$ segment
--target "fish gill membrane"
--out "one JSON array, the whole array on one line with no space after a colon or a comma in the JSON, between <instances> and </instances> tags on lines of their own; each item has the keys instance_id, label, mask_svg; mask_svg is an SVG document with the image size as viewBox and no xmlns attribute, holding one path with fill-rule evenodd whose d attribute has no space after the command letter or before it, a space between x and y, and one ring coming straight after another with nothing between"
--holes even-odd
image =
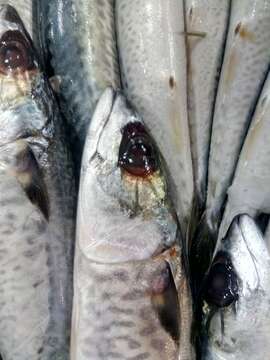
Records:
<instances>
[{"instance_id":1,"label":"fish gill membrane","mask_svg":"<svg viewBox=\"0 0 270 360\"><path fill-rule=\"evenodd\" d=\"M89 129L84 150L78 205L74 279L74 294L71 351L71 359L154 359L184 359L189 360L194 358L190 337L191 317L191 296L184 261L185 257L176 216L172 208L162 163L162 159L153 140L148 133L140 117L129 105L123 95L108 88L100 98Z\"/></svg>"},{"instance_id":2,"label":"fish gill membrane","mask_svg":"<svg viewBox=\"0 0 270 360\"><path fill-rule=\"evenodd\" d=\"M207 208L206 222L211 232L216 236L221 219L228 188L231 184L240 151L242 146L260 93L269 67L270 57L269 39L270 35L270 4L268 0L259 1L255 0L242 1L234 0L232 2L229 27L221 73L215 106L212 131L208 173Z\"/></svg>"},{"instance_id":3,"label":"fish gill membrane","mask_svg":"<svg viewBox=\"0 0 270 360\"><path fill-rule=\"evenodd\" d=\"M71 321L72 285L72 242L74 234L74 191L72 162L67 148L62 121L46 78L41 71L35 50L20 18L15 9L8 5L0 5L0 12L0 204L1 208L0 221L1 238L0 243L0 291L1 295L0 318L0 352L3 360L68 360Z\"/></svg>"},{"instance_id":4,"label":"fish gill membrane","mask_svg":"<svg viewBox=\"0 0 270 360\"><path fill-rule=\"evenodd\" d=\"M120 79L115 34L114 9L113 0L49 0L37 0L37 20L39 24L39 46L46 68L50 70L56 88L61 110L69 124L70 138L72 142L72 151L75 157L76 169L79 173L82 152L87 130L100 95L107 86L111 86L116 89L120 87Z\"/></svg>"},{"instance_id":5,"label":"fish gill membrane","mask_svg":"<svg viewBox=\"0 0 270 360\"><path fill-rule=\"evenodd\" d=\"M245 359L264 360L269 357L270 346L269 337L270 330L269 307L270 293L269 289L270 273L270 257L266 242L259 228L251 217L247 215L241 215L234 219L225 237L217 243L213 261L207 276L204 286L203 329L204 343L202 360L232 360Z\"/></svg>"},{"instance_id":6,"label":"fish gill membrane","mask_svg":"<svg viewBox=\"0 0 270 360\"><path fill-rule=\"evenodd\" d=\"M270 192L269 188L270 180L270 172L269 168L270 158L270 151L268 141L268 134L270 130L270 74L269 72L261 93L243 146L239 158L233 181L227 192L228 196L224 213L219 232L219 237L223 238L234 217L239 214L246 213L255 218L262 213L266 214L270 214Z\"/></svg>"},{"instance_id":7,"label":"fish gill membrane","mask_svg":"<svg viewBox=\"0 0 270 360\"><path fill-rule=\"evenodd\" d=\"M117 41L120 61L121 77L125 94L133 106L141 115L152 136L159 145L168 167L167 177L169 182L174 204L179 220L183 237L185 237L187 225L191 212L193 193L193 179L190 140L187 110L187 60L186 51L184 6L183 1L173 0L168 1L160 0L116 0L116 15Z\"/></svg>"},{"instance_id":8,"label":"fish gill membrane","mask_svg":"<svg viewBox=\"0 0 270 360\"><path fill-rule=\"evenodd\" d=\"M223 56L227 32L231 1L227 0L218 1L214 0L185 0L186 31L188 62L188 114L190 127L191 147L193 160L194 178L195 187L194 191L198 207L203 210L205 206L206 194L206 189L209 149L214 104Z\"/></svg>"}]
</instances>

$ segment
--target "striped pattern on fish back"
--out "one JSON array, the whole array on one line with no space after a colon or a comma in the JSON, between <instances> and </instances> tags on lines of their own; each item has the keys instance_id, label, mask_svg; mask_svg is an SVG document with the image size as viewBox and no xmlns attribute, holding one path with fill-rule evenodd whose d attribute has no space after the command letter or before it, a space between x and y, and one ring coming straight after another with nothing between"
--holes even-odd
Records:
<instances>
[{"instance_id":1,"label":"striped pattern on fish back","mask_svg":"<svg viewBox=\"0 0 270 360\"><path fill-rule=\"evenodd\" d=\"M152 359L173 360L178 358L178 346L161 324L153 304L152 289L156 281L166 266L166 262L162 260L157 261L150 259L145 262L138 262L118 264L104 264L90 263L84 256L77 256L75 268L75 292L73 312L72 347L71 359L82 359L109 360L113 359L124 360L137 360Z\"/></svg>"},{"instance_id":2,"label":"striped pattern on fish back","mask_svg":"<svg viewBox=\"0 0 270 360\"><path fill-rule=\"evenodd\" d=\"M92 116L97 101L102 91L109 85L115 87L119 87L119 74L117 60L114 30L113 10L112 1L90 1L56 0L50 2L48 13L47 38L50 53L52 57L51 62L55 74L61 77L60 91L60 103L66 118L74 129L82 145L86 135L86 130Z\"/></svg>"},{"instance_id":3,"label":"striped pattern on fish back","mask_svg":"<svg viewBox=\"0 0 270 360\"><path fill-rule=\"evenodd\" d=\"M49 282L49 269L46 236L46 221L35 206L28 200L15 177L10 176L8 172L1 170L0 175L0 204L1 208L0 223L0 295L0 352L5 360L18 360L43 359L44 337L48 327L50 315L49 294L50 289Z\"/></svg>"}]
</instances>

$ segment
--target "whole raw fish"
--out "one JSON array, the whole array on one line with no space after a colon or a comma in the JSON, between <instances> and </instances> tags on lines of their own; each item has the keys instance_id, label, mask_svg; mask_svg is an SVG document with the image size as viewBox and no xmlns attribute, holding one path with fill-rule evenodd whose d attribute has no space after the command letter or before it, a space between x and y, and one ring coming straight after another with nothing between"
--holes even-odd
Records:
<instances>
[{"instance_id":1,"label":"whole raw fish","mask_svg":"<svg viewBox=\"0 0 270 360\"><path fill-rule=\"evenodd\" d=\"M168 168L168 176L171 184L172 196L180 222L182 232L185 236L186 225L191 212L193 193L193 179L187 107L187 68L183 1L173 0L166 1L162 0L116 0L116 14L118 45L124 91L128 98L136 109L142 116L147 127L157 142L164 157Z\"/></svg>"},{"instance_id":2,"label":"whole raw fish","mask_svg":"<svg viewBox=\"0 0 270 360\"><path fill-rule=\"evenodd\" d=\"M206 184L210 143L210 137L214 103L224 49L225 41L230 10L230 0L214 1L216 0L186 0L186 25L188 56L188 111L190 127L191 145L193 160L195 191L197 205L201 210L205 207L206 193Z\"/></svg>"},{"instance_id":3,"label":"whole raw fish","mask_svg":"<svg viewBox=\"0 0 270 360\"><path fill-rule=\"evenodd\" d=\"M72 297L72 248L74 221L74 190L72 165L66 145L62 121L46 78L41 72L33 45L15 9L8 5L1 5L0 10L0 137L0 258L0 354L4 360L68 360Z\"/></svg>"},{"instance_id":4,"label":"whole raw fish","mask_svg":"<svg viewBox=\"0 0 270 360\"><path fill-rule=\"evenodd\" d=\"M269 307L270 293L269 289L270 273L270 257L267 245L259 229L253 219L247 215L242 215L234 220L226 236L217 245L215 255L205 283L204 292L203 321L204 340L202 360L238 360L243 359L264 360L269 357L270 346L269 337L270 330Z\"/></svg>"},{"instance_id":5,"label":"whole raw fish","mask_svg":"<svg viewBox=\"0 0 270 360\"><path fill-rule=\"evenodd\" d=\"M253 112L270 64L270 49L269 45L270 29L270 2L266 0L249 0L245 1L239 0L232 0L232 4L229 28L221 75L219 83L214 115L209 163L207 203L207 222L211 232L216 234L221 217L228 187L230 186L240 152Z\"/></svg>"},{"instance_id":6,"label":"whole raw fish","mask_svg":"<svg viewBox=\"0 0 270 360\"><path fill-rule=\"evenodd\" d=\"M270 148L268 142L268 134L270 130L270 73L269 73L261 94L247 135L239 158L232 185L228 190L228 198L219 233L219 237L224 237L230 224L235 216L242 213L246 213L253 217L257 216L262 213L270 214L270 191L269 187L270 181L270 170L269 166L270 160Z\"/></svg>"},{"instance_id":7,"label":"whole raw fish","mask_svg":"<svg viewBox=\"0 0 270 360\"><path fill-rule=\"evenodd\" d=\"M70 131L79 160L88 126L98 99L105 88L110 85L117 89L120 85L118 62L116 47L113 0L92 0L88 1L80 0L38 0L38 14L37 18L40 23L40 45L43 51L44 60L46 65L51 67L51 71L57 81L57 85L61 109L71 127Z\"/></svg>"},{"instance_id":8,"label":"whole raw fish","mask_svg":"<svg viewBox=\"0 0 270 360\"><path fill-rule=\"evenodd\" d=\"M185 254L181 242L176 216L172 208L162 163L162 159L153 141L146 131L139 115L133 111L123 96L109 88L104 93L99 101L89 129L84 151L78 205L74 279L74 292L71 355L71 359L151 359L156 360L193 359L193 354L190 337L191 319L191 301L189 287L185 268Z\"/></svg>"}]
</instances>

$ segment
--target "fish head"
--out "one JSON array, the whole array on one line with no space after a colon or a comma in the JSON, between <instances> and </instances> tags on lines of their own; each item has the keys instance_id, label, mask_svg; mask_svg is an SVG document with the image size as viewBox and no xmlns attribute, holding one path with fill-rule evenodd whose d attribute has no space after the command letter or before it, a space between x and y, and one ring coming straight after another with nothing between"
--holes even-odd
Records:
<instances>
[{"instance_id":1,"label":"fish head","mask_svg":"<svg viewBox=\"0 0 270 360\"><path fill-rule=\"evenodd\" d=\"M0 107L7 102L16 101L26 94L31 93L31 86L38 73L38 63L36 54L30 37L26 30L22 21L16 10L11 6L7 4L3 5L0 5L0 88Z\"/></svg>"},{"instance_id":2,"label":"fish head","mask_svg":"<svg viewBox=\"0 0 270 360\"><path fill-rule=\"evenodd\" d=\"M133 260L143 260L160 253L174 244L179 233L178 225L175 214L169 201L168 192L161 155L154 141L145 127L141 118L131 107L125 98L121 93L108 88L100 98L90 125L86 141L83 158L79 196L77 231L78 244L85 256L92 260L99 262L121 262Z\"/></svg>"},{"instance_id":3,"label":"fish head","mask_svg":"<svg viewBox=\"0 0 270 360\"><path fill-rule=\"evenodd\" d=\"M270 301L270 258L266 243L260 230L252 218L247 215L242 215L234 219L225 238L218 242L212 264L206 278L204 289L203 322L205 336L207 340L205 348L206 359L246 359L250 356L254 359L267 359L270 349L269 335L270 331L269 305Z\"/></svg>"},{"instance_id":4,"label":"fish head","mask_svg":"<svg viewBox=\"0 0 270 360\"><path fill-rule=\"evenodd\" d=\"M1 125L0 130L0 145L22 138L37 137L42 134L47 138L52 138L52 123L53 118L59 116L53 98L53 94L45 75L42 72L37 57L36 51L29 35L25 29L24 25L17 12L11 5L0 5L0 110L0 121Z\"/></svg>"}]
</instances>

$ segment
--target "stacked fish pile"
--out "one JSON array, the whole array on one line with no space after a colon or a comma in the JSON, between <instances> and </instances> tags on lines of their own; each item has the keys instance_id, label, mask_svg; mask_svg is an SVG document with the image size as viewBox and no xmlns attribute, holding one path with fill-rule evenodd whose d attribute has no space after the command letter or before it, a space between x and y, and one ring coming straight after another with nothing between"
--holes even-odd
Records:
<instances>
[{"instance_id":1,"label":"stacked fish pile","mask_svg":"<svg viewBox=\"0 0 270 360\"><path fill-rule=\"evenodd\" d=\"M195 360L267 360L270 356L270 293L268 287L270 279L270 154L268 136L270 129L270 0L24 0L0 0L0 7L0 194L0 355L3 360Z\"/></svg>"}]
</instances>

